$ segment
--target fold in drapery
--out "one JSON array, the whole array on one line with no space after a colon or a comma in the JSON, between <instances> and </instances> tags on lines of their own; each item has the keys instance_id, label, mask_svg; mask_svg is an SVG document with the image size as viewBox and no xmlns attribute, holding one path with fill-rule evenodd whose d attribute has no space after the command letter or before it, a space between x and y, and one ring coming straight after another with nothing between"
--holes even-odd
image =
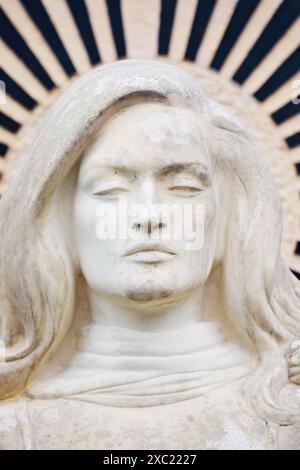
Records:
<instances>
[{"instance_id":1,"label":"fold in drapery","mask_svg":"<svg viewBox=\"0 0 300 470\"><path fill-rule=\"evenodd\" d=\"M114 406L151 406L175 402L200 396L218 387L247 375L254 366L254 361L248 350L236 342L230 341L218 325L210 322L203 322L164 332L152 332L132 330L116 327L110 327L93 324L82 328L77 339L77 349L67 367L63 369L50 379L39 378L28 389L27 394L35 398L71 398Z\"/></svg>"}]
</instances>

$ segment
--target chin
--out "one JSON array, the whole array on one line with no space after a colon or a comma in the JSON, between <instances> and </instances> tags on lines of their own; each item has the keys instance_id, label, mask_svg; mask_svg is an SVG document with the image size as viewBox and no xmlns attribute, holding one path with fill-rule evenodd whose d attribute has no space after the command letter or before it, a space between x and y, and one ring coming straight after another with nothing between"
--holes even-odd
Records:
<instances>
[{"instance_id":1,"label":"chin","mask_svg":"<svg viewBox=\"0 0 300 470\"><path fill-rule=\"evenodd\" d=\"M175 290L161 286L155 286L146 285L142 286L131 287L125 290L125 297L132 301L140 303L146 303L158 301L171 298Z\"/></svg>"}]
</instances>

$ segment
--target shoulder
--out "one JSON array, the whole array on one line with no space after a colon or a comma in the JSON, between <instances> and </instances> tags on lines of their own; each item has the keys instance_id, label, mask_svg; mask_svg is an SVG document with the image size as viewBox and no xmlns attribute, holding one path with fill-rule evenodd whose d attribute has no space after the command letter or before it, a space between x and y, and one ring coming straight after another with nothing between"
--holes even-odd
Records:
<instances>
[{"instance_id":1,"label":"shoulder","mask_svg":"<svg viewBox=\"0 0 300 470\"><path fill-rule=\"evenodd\" d=\"M4 400L0 401L0 450L20 450L24 449L22 424L21 426L19 411L19 398L15 399Z\"/></svg>"},{"instance_id":2,"label":"shoulder","mask_svg":"<svg viewBox=\"0 0 300 470\"><path fill-rule=\"evenodd\" d=\"M289 426L280 426L279 430L278 441L278 446L279 450L300 450L300 422L299 422Z\"/></svg>"},{"instance_id":3,"label":"shoulder","mask_svg":"<svg viewBox=\"0 0 300 470\"><path fill-rule=\"evenodd\" d=\"M295 423L287 426L279 426L278 439L278 448L282 450L300 450L300 386L294 383L290 383L281 390L280 397L281 405L285 408L296 414Z\"/></svg>"}]
</instances>

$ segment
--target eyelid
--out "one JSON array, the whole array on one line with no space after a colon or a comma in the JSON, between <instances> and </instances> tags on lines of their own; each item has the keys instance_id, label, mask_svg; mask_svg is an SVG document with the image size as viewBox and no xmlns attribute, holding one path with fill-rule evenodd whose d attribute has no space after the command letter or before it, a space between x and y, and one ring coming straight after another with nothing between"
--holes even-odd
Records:
<instances>
[{"instance_id":1,"label":"eyelid","mask_svg":"<svg viewBox=\"0 0 300 470\"><path fill-rule=\"evenodd\" d=\"M117 187L113 188L112 188L100 191L93 192L93 195L99 196L104 195L102 196L107 195L117 192L126 192L128 191L124 188Z\"/></svg>"},{"instance_id":2,"label":"eyelid","mask_svg":"<svg viewBox=\"0 0 300 470\"><path fill-rule=\"evenodd\" d=\"M196 176L190 175L176 175L171 179L172 183L181 184L186 184L201 185L201 181Z\"/></svg>"},{"instance_id":3,"label":"eyelid","mask_svg":"<svg viewBox=\"0 0 300 470\"><path fill-rule=\"evenodd\" d=\"M196 180L186 179L176 179L172 181L169 187L169 189L188 189L192 190L199 191L203 190L201 183L194 181Z\"/></svg>"},{"instance_id":4,"label":"eyelid","mask_svg":"<svg viewBox=\"0 0 300 470\"><path fill-rule=\"evenodd\" d=\"M128 191L128 189L125 185L119 184L115 182L106 182L108 183L103 183L94 187L92 191L93 195L102 195L109 194L115 191L124 192Z\"/></svg>"},{"instance_id":5,"label":"eyelid","mask_svg":"<svg viewBox=\"0 0 300 470\"><path fill-rule=\"evenodd\" d=\"M169 189L169 191L189 191L192 193L199 193L204 190L201 188L197 188L194 186L178 185L176 186L171 186Z\"/></svg>"}]
</instances>

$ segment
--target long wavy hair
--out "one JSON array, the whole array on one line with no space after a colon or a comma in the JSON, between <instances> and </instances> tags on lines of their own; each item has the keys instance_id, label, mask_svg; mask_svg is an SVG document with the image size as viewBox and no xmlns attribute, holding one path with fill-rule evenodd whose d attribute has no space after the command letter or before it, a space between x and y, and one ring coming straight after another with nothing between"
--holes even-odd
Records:
<instances>
[{"instance_id":1,"label":"long wavy hair","mask_svg":"<svg viewBox=\"0 0 300 470\"><path fill-rule=\"evenodd\" d=\"M230 178L231 194L228 221L224 238L225 249L220 263L221 271L220 290L225 313L244 331L255 346L259 357L259 365L247 381L244 389L248 401L258 415L283 424L294 422L300 412L293 409L282 408L279 403L279 391L288 381L287 365L284 354L289 344L300 336L300 283L284 264L280 256L282 214L278 192L252 140L241 123L226 110L211 99L196 79L174 67L153 61L122 61L94 69L71 85L51 109L16 175L12 179L0 203L0 235L1 309L0 338L6 346L6 360L0 364L0 398L4 399L22 391L36 367L50 352L54 352L66 334L76 311L75 299L76 279L74 262L67 244L53 228L52 216L57 194L67 176L79 160L84 150L108 118L118 110L137 102L161 101L170 106L192 107L205 117L210 127L209 148L217 166Z\"/></svg>"}]
</instances>

